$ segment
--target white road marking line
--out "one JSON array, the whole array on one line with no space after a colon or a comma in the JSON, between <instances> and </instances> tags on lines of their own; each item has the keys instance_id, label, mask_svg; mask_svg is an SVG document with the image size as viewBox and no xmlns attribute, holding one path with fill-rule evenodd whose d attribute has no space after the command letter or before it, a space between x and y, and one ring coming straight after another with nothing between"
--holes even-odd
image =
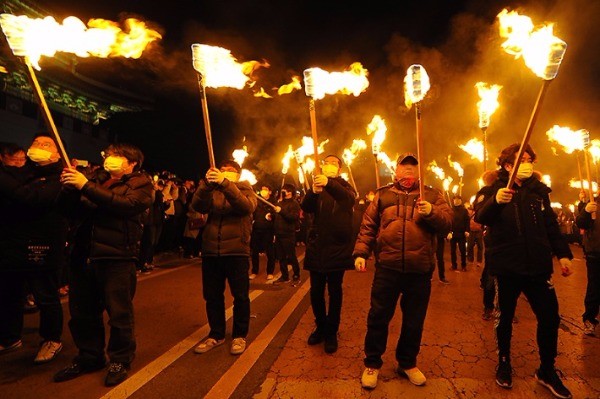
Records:
<instances>
[{"instance_id":1,"label":"white road marking line","mask_svg":"<svg viewBox=\"0 0 600 399\"><path fill-rule=\"evenodd\" d=\"M134 374L126 380L100 398L101 399L126 399L151 380L194 347L200 340L208 335L211 330L207 323L198 330L177 344L162 355ZM264 290L252 290L249 295L251 302L262 294ZM226 311L226 320L231 318L233 314L233 307L229 307Z\"/></svg>"}]
</instances>

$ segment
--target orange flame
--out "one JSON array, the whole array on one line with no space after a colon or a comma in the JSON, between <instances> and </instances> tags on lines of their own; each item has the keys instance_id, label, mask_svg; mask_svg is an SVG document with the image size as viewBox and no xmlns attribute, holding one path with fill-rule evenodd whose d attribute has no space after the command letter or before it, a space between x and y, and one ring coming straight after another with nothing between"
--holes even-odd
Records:
<instances>
[{"instance_id":1,"label":"orange flame","mask_svg":"<svg viewBox=\"0 0 600 399\"><path fill-rule=\"evenodd\" d=\"M592 140L591 141L591 145L588 149L588 150L592 156L593 162L597 164L600 160L600 140L596 139Z\"/></svg>"},{"instance_id":2,"label":"orange flame","mask_svg":"<svg viewBox=\"0 0 600 399\"><path fill-rule=\"evenodd\" d=\"M326 94L332 94L339 93L348 95L352 94L356 97L366 90L370 83L367 78L368 72L359 62L355 62L348 67L346 71L342 72L328 72L316 67L304 70L304 79L306 95L316 100L324 98Z\"/></svg>"},{"instance_id":3,"label":"orange flame","mask_svg":"<svg viewBox=\"0 0 600 399\"><path fill-rule=\"evenodd\" d=\"M264 88L260 87L258 91L254 92L253 96L256 97L269 98L273 98L273 97L265 92Z\"/></svg>"},{"instance_id":4,"label":"orange flame","mask_svg":"<svg viewBox=\"0 0 600 399\"><path fill-rule=\"evenodd\" d=\"M232 156L235 162L236 162L241 166L243 166L243 164L246 158L249 154L247 151L247 147L245 144L241 149L237 149L233 151Z\"/></svg>"},{"instance_id":5,"label":"orange flame","mask_svg":"<svg viewBox=\"0 0 600 399\"><path fill-rule=\"evenodd\" d=\"M551 80L555 78L565 53L567 46L565 42L553 35L553 24L548 24L535 31L533 23L529 17L519 14L515 11L508 12L505 8L497 16L499 22L500 36L507 39L502 45L503 49L508 53L518 58L522 56L527 66L539 77L546 80Z\"/></svg>"},{"instance_id":6,"label":"orange flame","mask_svg":"<svg viewBox=\"0 0 600 399\"><path fill-rule=\"evenodd\" d=\"M443 180L445 179L445 173L443 169L437 165L436 161L434 160L435 161L431 161L427 168L429 170L433 172L438 179Z\"/></svg>"},{"instance_id":7,"label":"orange flame","mask_svg":"<svg viewBox=\"0 0 600 399\"><path fill-rule=\"evenodd\" d=\"M484 82L478 82L475 86L477 89L480 100L477 105L479 116L479 128L486 128L489 126L490 118L499 106L498 98L499 92L503 87L495 84L491 86Z\"/></svg>"},{"instance_id":8,"label":"orange flame","mask_svg":"<svg viewBox=\"0 0 600 399\"><path fill-rule=\"evenodd\" d=\"M239 180L242 181L248 181L251 185L255 185L257 183L257 179L253 172L247 169L242 169Z\"/></svg>"},{"instance_id":9,"label":"orange flame","mask_svg":"<svg viewBox=\"0 0 600 399\"><path fill-rule=\"evenodd\" d=\"M477 159L478 161L483 162L484 155L484 151L483 142L475 138L471 138L465 145L459 144L459 148L460 148L466 152L471 156L471 159Z\"/></svg>"},{"instance_id":10,"label":"orange flame","mask_svg":"<svg viewBox=\"0 0 600 399\"><path fill-rule=\"evenodd\" d=\"M343 150L342 158L347 165L350 166L352 162L356 157L359 151L367 148L366 141L358 139L354 139L352 144L350 148L347 148Z\"/></svg>"},{"instance_id":11,"label":"orange flame","mask_svg":"<svg viewBox=\"0 0 600 399\"><path fill-rule=\"evenodd\" d=\"M581 181L579 180L572 179L569 181L569 185L572 189L573 188L581 189ZM599 191L598 190L598 183L593 181L592 184L592 190L595 192ZM583 182L583 188L586 190L590 189L589 188L589 183L586 179Z\"/></svg>"},{"instance_id":12,"label":"orange flame","mask_svg":"<svg viewBox=\"0 0 600 399\"><path fill-rule=\"evenodd\" d=\"M367 127L367 135L374 133L372 140L371 147L372 145L372 151L374 155L378 155L381 151L381 146L386 137L387 127L384 120L379 115L375 115Z\"/></svg>"},{"instance_id":13,"label":"orange flame","mask_svg":"<svg viewBox=\"0 0 600 399\"><path fill-rule=\"evenodd\" d=\"M287 174L288 171L290 166L290 162L291 160L294 156L294 152L291 144L290 144L287 151L282 159L282 165L283 163L282 172L283 174Z\"/></svg>"},{"instance_id":14,"label":"orange flame","mask_svg":"<svg viewBox=\"0 0 600 399\"><path fill-rule=\"evenodd\" d=\"M268 62L250 61L239 63L231 54L230 50L220 47L201 44L192 44L193 65L194 69L203 77L203 83L205 87L217 88L222 87L228 87L240 89L244 88L250 79L251 74L259 67L269 67Z\"/></svg>"},{"instance_id":15,"label":"orange flame","mask_svg":"<svg viewBox=\"0 0 600 399\"><path fill-rule=\"evenodd\" d=\"M457 172L458 176L462 178L464 175L464 170L460 164L461 163L456 162L451 160L451 156L449 154L448 156L448 161L451 167Z\"/></svg>"},{"instance_id":16,"label":"orange flame","mask_svg":"<svg viewBox=\"0 0 600 399\"><path fill-rule=\"evenodd\" d=\"M72 53L80 57L87 57L91 56L104 58L120 56L128 58L139 58L148 44L162 37L157 31L147 28L144 22L131 18L124 21L125 31L120 28L118 23L101 19L91 19L87 26L78 18L71 16L64 19L61 25L51 16L36 19L25 16L17 16L10 14L0 14L0 25L6 36L10 47L15 55L27 57L32 66L40 70L39 63L41 56L53 57L57 52L65 52Z\"/></svg>"},{"instance_id":17,"label":"orange flame","mask_svg":"<svg viewBox=\"0 0 600 399\"><path fill-rule=\"evenodd\" d=\"M292 82L281 86L277 89L278 95L288 94L294 91L294 90L298 90L302 89L299 76L293 76L292 78Z\"/></svg>"},{"instance_id":18,"label":"orange flame","mask_svg":"<svg viewBox=\"0 0 600 399\"><path fill-rule=\"evenodd\" d=\"M390 159L390 157L384 152L382 151L378 153L378 159L387 166L389 171L393 174L395 174L395 170L396 166L395 162Z\"/></svg>"},{"instance_id":19,"label":"orange flame","mask_svg":"<svg viewBox=\"0 0 600 399\"><path fill-rule=\"evenodd\" d=\"M565 153L570 154L577 150L583 151L585 147L584 134L583 130L574 131L567 127L562 127L555 125L546 132L549 140L557 143L563 147Z\"/></svg>"},{"instance_id":20,"label":"orange flame","mask_svg":"<svg viewBox=\"0 0 600 399\"><path fill-rule=\"evenodd\" d=\"M543 174L542 177L541 181L549 187L551 187L551 178L549 174Z\"/></svg>"},{"instance_id":21,"label":"orange flame","mask_svg":"<svg viewBox=\"0 0 600 399\"><path fill-rule=\"evenodd\" d=\"M430 88L430 80L425 68L417 64L415 64L410 66L404 79L405 104L407 108L411 108L413 103L414 104L422 101Z\"/></svg>"},{"instance_id":22,"label":"orange flame","mask_svg":"<svg viewBox=\"0 0 600 399\"><path fill-rule=\"evenodd\" d=\"M443 185L444 191L448 192L450 187L451 182L452 184L453 178L449 176L443 180Z\"/></svg>"}]
</instances>

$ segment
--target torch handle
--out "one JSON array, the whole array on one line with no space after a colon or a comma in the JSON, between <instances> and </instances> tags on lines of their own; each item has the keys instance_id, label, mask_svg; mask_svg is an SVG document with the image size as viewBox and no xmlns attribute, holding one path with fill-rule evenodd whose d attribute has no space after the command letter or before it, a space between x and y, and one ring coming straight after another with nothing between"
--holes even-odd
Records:
<instances>
[{"instance_id":1,"label":"torch handle","mask_svg":"<svg viewBox=\"0 0 600 399\"><path fill-rule=\"evenodd\" d=\"M380 179L379 167L378 160L378 155L374 153L375 170L376 184L376 188L378 188L381 186Z\"/></svg>"},{"instance_id":2,"label":"torch handle","mask_svg":"<svg viewBox=\"0 0 600 399\"><path fill-rule=\"evenodd\" d=\"M355 195L358 199L358 192L357 188L353 175L352 170L349 164L347 164L349 179L350 177L350 181L355 191Z\"/></svg>"},{"instance_id":3,"label":"torch handle","mask_svg":"<svg viewBox=\"0 0 600 399\"><path fill-rule=\"evenodd\" d=\"M594 200L594 196L591 177L591 169L589 160L588 151L584 149L584 155L586 167L586 172L587 176L590 201L591 202L595 201ZM596 218L596 211L591 214L593 220L597 219Z\"/></svg>"},{"instance_id":4,"label":"torch handle","mask_svg":"<svg viewBox=\"0 0 600 399\"><path fill-rule=\"evenodd\" d=\"M424 162L422 144L422 136L421 131L422 127L421 120L421 115L420 102L415 104L416 128L417 154L418 160L419 184L419 190L420 200L424 200L424 182L423 184L424 176L424 167L423 169Z\"/></svg>"},{"instance_id":5,"label":"torch handle","mask_svg":"<svg viewBox=\"0 0 600 399\"><path fill-rule=\"evenodd\" d=\"M263 198L259 195L255 193L255 195L258 200L271 207L274 209L276 208L276 205L275 205Z\"/></svg>"},{"instance_id":6,"label":"torch handle","mask_svg":"<svg viewBox=\"0 0 600 399\"><path fill-rule=\"evenodd\" d=\"M483 172L485 173L487 170L487 127L483 127L485 128L481 128L483 136Z\"/></svg>"},{"instance_id":7,"label":"torch handle","mask_svg":"<svg viewBox=\"0 0 600 399\"><path fill-rule=\"evenodd\" d=\"M579 151L576 155L577 161L578 173L580 184L581 192L584 192L584 185L583 180L581 167L580 160L580 155Z\"/></svg>"},{"instance_id":8,"label":"torch handle","mask_svg":"<svg viewBox=\"0 0 600 399\"><path fill-rule=\"evenodd\" d=\"M30 79L36 95L39 101L44 119L54 138L58 146L62 161L65 167L70 167L70 160L68 156L55 124L36 76L28 57L24 57L24 61L28 70Z\"/></svg>"},{"instance_id":9,"label":"torch handle","mask_svg":"<svg viewBox=\"0 0 600 399\"><path fill-rule=\"evenodd\" d=\"M317 133L316 118L315 101L313 97L309 101L309 108L311 128L311 133L313 141L314 152L315 168L315 174L321 174L321 169L319 163L318 140Z\"/></svg>"},{"instance_id":10,"label":"torch handle","mask_svg":"<svg viewBox=\"0 0 600 399\"><path fill-rule=\"evenodd\" d=\"M209 116L208 107L205 89L202 75L198 73L198 84L201 97L201 101L203 117L205 133L206 137L210 167L212 168L216 168L216 165L213 147L211 130Z\"/></svg>"},{"instance_id":11,"label":"torch handle","mask_svg":"<svg viewBox=\"0 0 600 399\"><path fill-rule=\"evenodd\" d=\"M530 138L539 113L540 108L551 80L544 80L537 99L525 133L523 137L519 151L517 154L512 170L511 169L509 180L507 186L508 189L511 189L515 181L519 165L520 165L524 151L528 144Z\"/></svg>"}]
</instances>

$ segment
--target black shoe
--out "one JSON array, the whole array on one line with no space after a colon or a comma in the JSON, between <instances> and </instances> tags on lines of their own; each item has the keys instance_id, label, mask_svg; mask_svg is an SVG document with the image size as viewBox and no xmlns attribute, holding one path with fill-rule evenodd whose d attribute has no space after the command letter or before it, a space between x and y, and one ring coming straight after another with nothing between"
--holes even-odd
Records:
<instances>
[{"instance_id":1,"label":"black shoe","mask_svg":"<svg viewBox=\"0 0 600 399\"><path fill-rule=\"evenodd\" d=\"M144 274L150 274L152 271L154 269L149 267L143 266L142 267L140 270L141 273Z\"/></svg>"},{"instance_id":2,"label":"black shoe","mask_svg":"<svg viewBox=\"0 0 600 399\"><path fill-rule=\"evenodd\" d=\"M549 389L555 397L565 399L572 398L571 392L564 386L557 372L557 371L562 375L560 371L553 368L550 370L545 370L541 368L536 370L535 377L538 382L542 385Z\"/></svg>"},{"instance_id":3,"label":"black shoe","mask_svg":"<svg viewBox=\"0 0 600 399\"><path fill-rule=\"evenodd\" d=\"M295 282L298 282L300 280L300 276L298 275L294 275L292 279L294 283Z\"/></svg>"},{"instance_id":4,"label":"black shoe","mask_svg":"<svg viewBox=\"0 0 600 399\"><path fill-rule=\"evenodd\" d=\"M55 374L53 378L54 382L62 382L71 380L85 374L101 370L105 367L105 363L91 364L85 364L77 362L73 362L71 365L61 370Z\"/></svg>"},{"instance_id":5,"label":"black shoe","mask_svg":"<svg viewBox=\"0 0 600 399\"><path fill-rule=\"evenodd\" d=\"M325 340L325 336L322 330L316 328L310 335L308 339L308 345L316 345L321 343Z\"/></svg>"},{"instance_id":6,"label":"black shoe","mask_svg":"<svg viewBox=\"0 0 600 399\"><path fill-rule=\"evenodd\" d=\"M501 358L496 370L496 383L501 387L507 389L512 389L512 368L509 361L505 358Z\"/></svg>"},{"instance_id":7,"label":"black shoe","mask_svg":"<svg viewBox=\"0 0 600 399\"><path fill-rule=\"evenodd\" d=\"M336 352L338 348L337 334L330 334L325 337L325 340L324 349L326 353L331 354Z\"/></svg>"},{"instance_id":8,"label":"black shoe","mask_svg":"<svg viewBox=\"0 0 600 399\"><path fill-rule=\"evenodd\" d=\"M281 277L274 281L274 284L278 284L288 282L289 280L289 278L287 277L283 278L285 277Z\"/></svg>"},{"instance_id":9,"label":"black shoe","mask_svg":"<svg viewBox=\"0 0 600 399\"><path fill-rule=\"evenodd\" d=\"M129 366L123 363L111 362L105 379L105 386L109 387L118 385L125 380L128 376L127 370L129 369Z\"/></svg>"}]
</instances>

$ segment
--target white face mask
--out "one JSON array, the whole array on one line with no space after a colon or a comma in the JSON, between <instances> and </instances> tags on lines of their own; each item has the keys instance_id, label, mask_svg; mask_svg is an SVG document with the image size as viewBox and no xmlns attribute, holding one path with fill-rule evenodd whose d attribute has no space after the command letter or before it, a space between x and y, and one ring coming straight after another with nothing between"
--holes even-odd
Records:
<instances>
[{"instance_id":1,"label":"white face mask","mask_svg":"<svg viewBox=\"0 0 600 399\"><path fill-rule=\"evenodd\" d=\"M260 193L261 197L265 199L268 199L269 197L269 191L267 190L261 190Z\"/></svg>"},{"instance_id":2,"label":"white face mask","mask_svg":"<svg viewBox=\"0 0 600 399\"><path fill-rule=\"evenodd\" d=\"M123 172L123 159L116 157L112 156L108 156L104 161L104 169L110 173L115 173L117 174Z\"/></svg>"},{"instance_id":3,"label":"white face mask","mask_svg":"<svg viewBox=\"0 0 600 399\"><path fill-rule=\"evenodd\" d=\"M27 152L27 156L34 162L38 163L39 162L46 162L51 160L52 156L52 152L39 148L29 148Z\"/></svg>"},{"instance_id":4,"label":"white face mask","mask_svg":"<svg viewBox=\"0 0 600 399\"><path fill-rule=\"evenodd\" d=\"M336 166L327 164L322 166L322 172L326 177L330 178L337 177L339 168Z\"/></svg>"},{"instance_id":5,"label":"white face mask","mask_svg":"<svg viewBox=\"0 0 600 399\"><path fill-rule=\"evenodd\" d=\"M534 168L532 163L521 163L519 166L516 177L521 180L524 180L529 178L532 176Z\"/></svg>"},{"instance_id":6,"label":"white face mask","mask_svg":"<svg viewBox=\"0 0 600 399\"><path fill-rule=\"evenodd\" d=\"M235 172L231 172L225 171L226 172L222 172L224 178L232 182L237 182L239 178L239 174Z\"/></svg>"}]
</instances>

